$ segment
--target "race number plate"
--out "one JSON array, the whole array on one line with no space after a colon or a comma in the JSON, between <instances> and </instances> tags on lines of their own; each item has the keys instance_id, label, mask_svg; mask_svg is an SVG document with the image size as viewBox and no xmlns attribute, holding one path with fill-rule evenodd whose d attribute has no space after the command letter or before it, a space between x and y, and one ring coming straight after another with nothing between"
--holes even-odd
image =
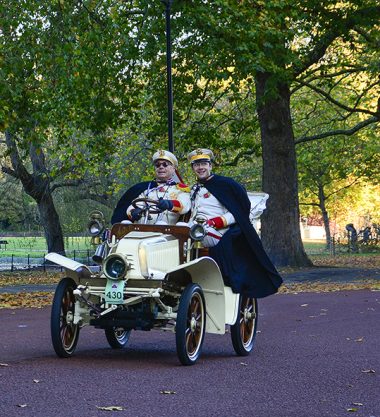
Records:
<instances>
[{"instance_id":1,"label":"race number plate","mask_svg":"<svg viewBox=\"0 0 380 417\"><path fill-rule=\"evenodd\" d=\"M105 291L105 299L106 303L115 304L123 304L123 295L125 283L124 279L119 281L108 280L107 283Z\"/></svg>"}]
</instances>

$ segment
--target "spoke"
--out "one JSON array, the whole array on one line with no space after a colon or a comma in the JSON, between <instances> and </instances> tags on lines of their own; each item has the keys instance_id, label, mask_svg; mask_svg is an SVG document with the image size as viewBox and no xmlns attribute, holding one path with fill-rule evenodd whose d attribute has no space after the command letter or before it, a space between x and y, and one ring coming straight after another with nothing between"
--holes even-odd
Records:
<instances>
[{"instance_id":1,"label":"spoke","mask_svg":"<svg viewBox=\"0 0 380 417\"><path fill-rule=\"evenodd\" d=\"M243 341L244 340L245 334L245 324L243 320L240 327L240 329L242 337Z\"/></svg>"}]
</instances>

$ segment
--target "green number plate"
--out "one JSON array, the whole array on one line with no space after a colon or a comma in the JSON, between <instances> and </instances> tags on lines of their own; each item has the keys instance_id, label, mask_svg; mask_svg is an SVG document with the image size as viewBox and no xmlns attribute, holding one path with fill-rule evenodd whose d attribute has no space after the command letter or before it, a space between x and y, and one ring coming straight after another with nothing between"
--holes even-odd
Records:
<instances>
[{"instance_id":1,"label":"green number plate","mask_svg":"<svg viewBox=\"0 0 380 417\"><path fill-rule=\"evenodd\" d=\"M118 281L108 280L107 283L105 291L105 300L107 303L114 304L123 304L123 294L124 290L125 282L124 280Z\"/></svg>"}]
</instances>

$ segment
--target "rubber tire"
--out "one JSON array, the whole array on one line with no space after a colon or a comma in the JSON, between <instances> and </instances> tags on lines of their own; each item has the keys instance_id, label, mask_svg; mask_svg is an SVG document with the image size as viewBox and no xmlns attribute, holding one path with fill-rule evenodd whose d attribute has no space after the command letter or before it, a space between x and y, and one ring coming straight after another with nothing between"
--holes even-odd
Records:
<instances>
[{"instance_id":1,"label":"rubber tire","mask_svg":"<svg viewBox=\"0 0 380 417\"><path fill-rule=\"evenodd\" d=\"M241 295L240 294L238 315L235 324L230 326L230 330L233 347L237 355L242 356L248 356L252 350L254 346L257 328L258 314L257 298L251 298ZM252 309L255 314L253 318L244 319L246 308ZM248 329L248 336L246 333L242 333Z\"/></svg>"},{"instance_id":2,"label":"rubber tire","mask_svg":"<svg viewBox=\"0 0 380 417\"><path fill-rule=\"evenodd\" d=\"M206 309L204 296L201 287L197 284L192 283L187 285L182 294L179 303L176 324L176 344L177 354L181 364L186 366L195 364L200 355L203 342L206 324Z\"/></svg>"},{"instance_id":3,"label":"rubber tire","mask_svg":"<svg viewBox=\"0 0 380 417\"><path fill-rule=\"evenodd\" d=\"M115 328L109 328L105 329L105 335L109 344L111 348L116 349L120 349L125 348L128 343L130 337L131 331L132 330L118 330L114 327Z\"/></svg>"},{"instance_id":4,"label":"rubber tire","mask_svg":"<svg viewBox=\"0 0 380 417\"><path fill-rule=\"evenodd\" d=\"M67 323L66 319L68 311L71 311L74 316L75 302L75 298L73 292L77 285L73 279L66 277L61 280L58 284L54 295L51 313L51 337L54 350L58 356L64 358L71 357L75 351L79 336L80 327L71 323Z\"/></svg>"}]
</instances>

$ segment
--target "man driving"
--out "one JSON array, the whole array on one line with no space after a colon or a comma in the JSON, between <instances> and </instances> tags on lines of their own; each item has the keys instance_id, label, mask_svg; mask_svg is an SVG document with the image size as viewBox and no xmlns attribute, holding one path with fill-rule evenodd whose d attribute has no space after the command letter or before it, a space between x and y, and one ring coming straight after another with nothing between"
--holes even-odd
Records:
<instances>
[{"instance_id":1,"label":"man driving","mask_svg":"<svg viewBox=\"0 0 380 417\"><path fill-rule=\"evenodd\" d=\"M191 214L190 225L200 218L205 226L206 235L203 240L203 245L209 248L209 255L215 260L219 267L226 285L230 286L234 292L257 298L268 296L276 292L282 283L282 279L263 248L261 241L249 219L251 204L246 191L242 186L231 178L213 174L212 169L213 151L203 148L195 150L188 154L188 159L197 178L197 183L191 188Z\"/></svg>"},{"instance_id":2,"label":"man driving","mask_svg":"<svg viewBox=\"0 0 380 417\"><path fill-rule=\"evenodd\" d=\"M178 166L178 161L174 154L165 150L158 150L152 157L155 173L155 180L139 183L131 187L120 199L115 209L111 220L112 224L127 220L138 223L155 224L168 224L172 225L176 223L181 215L187 213L190 209L190 190L188 186L180 182L176 174L176 169ZM149 201L132 202L137 199L148 199ZM152 209L149 213L145 212L148 204ZM148 214L147 219L145 214Z\"/></svg>"}]
</instances>

